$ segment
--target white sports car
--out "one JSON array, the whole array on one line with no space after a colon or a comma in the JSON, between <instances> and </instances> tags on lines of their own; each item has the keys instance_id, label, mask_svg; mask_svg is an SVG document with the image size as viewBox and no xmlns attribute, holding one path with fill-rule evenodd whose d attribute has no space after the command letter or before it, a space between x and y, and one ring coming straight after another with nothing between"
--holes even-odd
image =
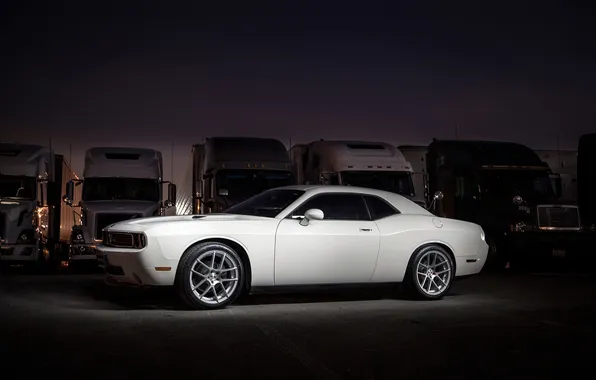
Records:
<instances>
[{"instance_id":1,"label":"white sports car","mask_svg":"<svg viewBox=\"0 0 596 380\"><path fill-rule=\"evenodd\" d=\"M98 257L111 283L159 286L175 286L184 300L193 308L212 309L225 307L253 286L264 286L402 282L411 293L423 299L440 299L447 293L455 277L478 274L485 263L488 251L484 233L479 225L463 221L437 217L408 199L393 193L358 187L305 185L282 187L266 191L232 207L220 214L141 218L120 222L104 228L102 244L97 247Z\"/></svg>"}]
</instances>

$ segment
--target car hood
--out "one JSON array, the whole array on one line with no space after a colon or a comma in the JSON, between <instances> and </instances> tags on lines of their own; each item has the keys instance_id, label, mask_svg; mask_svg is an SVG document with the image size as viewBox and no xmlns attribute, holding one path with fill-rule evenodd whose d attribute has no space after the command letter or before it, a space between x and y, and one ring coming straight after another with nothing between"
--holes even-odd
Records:
<instances>
[{"instance_id":1,"label":"car hood","mask_svg":"<svg viewBox=\"0 0 596 380\"><path fill-rule=\"evenodd\" d=\"M145 229L168 223L181 222L191 222L195 223L214 222L249 221L253 220L255 221L270 220L271 218L256 216L219 213L214 214L204 215L165 216L161 216L142 218L132 219L116 223L107 227L111 229L125 228L129 227L135 229L138 227Z\"/></svg>"}]
</instances>

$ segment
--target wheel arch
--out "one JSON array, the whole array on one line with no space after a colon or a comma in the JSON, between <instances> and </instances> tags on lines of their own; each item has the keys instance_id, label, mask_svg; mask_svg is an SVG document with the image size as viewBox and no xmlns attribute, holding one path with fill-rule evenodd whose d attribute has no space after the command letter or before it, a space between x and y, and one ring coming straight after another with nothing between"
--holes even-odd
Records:
<instances>
[{"instance_id":1,"label":"wheel arch","mask_svg":"<svg viewBox=\"0 0 596 380\"><path fill-rule=\"evenodd\" d=\"M409 259L406 271L407 272L411 266L412 261L418 252L423 249L430 246L438 246L445 250L449 255L452 260L453 264L453 277L457 272L457 265L454 253L454 251L451 246L447 243L443 241L428 241L421 244L414 249Z\"/></svg>"},{"instance_id":2,"label":"wheel arch","mask_svg":"<svg viewBox=\"0 0 596 380\"><path fill-rule=\"evenodd\" d=\"M199 240L192 243L187 246L181 258L191 249L199 244L210 243L219 243L228 245L235 251L237 252L241 259L244 266L245 273L244 288L244 292L248 292L250 290L252 283L252 271L250 259L246 247L241 243L235 239L229 237L215 236L211 236L207 237L204 237ZM178 280L179 272L177 267L176 276L176 281Z\"/></svg>"}]
</instances>

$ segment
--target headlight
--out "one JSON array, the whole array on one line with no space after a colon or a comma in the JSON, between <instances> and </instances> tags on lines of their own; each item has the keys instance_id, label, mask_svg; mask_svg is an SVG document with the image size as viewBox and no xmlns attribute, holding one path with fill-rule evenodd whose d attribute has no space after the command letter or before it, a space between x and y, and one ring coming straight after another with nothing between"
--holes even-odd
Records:
<instances>
[{"instance_id":1,"label":"headlight","mask_svg":"<svg viewBox=\"0 0 596 380\"><path fill-rule=\"evenodd\" d=\"M122 248L139 249L146 247L147 243L147 236L143 233L114 232L104 231L102 242L102 244L108 247Z\"/></svg>"},{"instance_id":2,"label":"headlight","mask_svg":"<svg viewBox=\"0 0 596 380\"><path fill-rule=\"evenodd\" d=\"M480 233L480 237L482 241L485 241L486 235L485 237L485 232L481 229Z\"/></svg>"}]
</instances>

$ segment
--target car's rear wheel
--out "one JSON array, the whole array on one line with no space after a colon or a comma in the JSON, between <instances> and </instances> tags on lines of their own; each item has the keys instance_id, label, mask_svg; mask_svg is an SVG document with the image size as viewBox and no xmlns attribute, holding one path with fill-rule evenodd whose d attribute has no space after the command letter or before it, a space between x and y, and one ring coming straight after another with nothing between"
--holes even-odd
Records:
<instances>
[{"instance_id":1,"label":"car's rear wheel","mask_svg":"<svg viewBox=\"0 0 596 380\"><path fill-rule=\"evenodd\" d=\"M417 251L410 261L404 281L404 285L409 293L417 299L435 300L443 298L450 289L454 275L454 266L453 261L449 253L443 248L437 245L429 245Z\"/></svg>"},{"instance_id":2,"label":"car's rear wheel","mask_svg":"<svg viewBox=\"0 0 596 380\"><path fill-rule=\"evenodd\" d=\"M244 280L244 268L240 256L230 247L224 244L215 242L207 242L192 247L182 257L178 270L176 284L179 294L188 305L196 309L218 309L223 308L235 301L242 291Z\"/></svg>"}]
</instances>

